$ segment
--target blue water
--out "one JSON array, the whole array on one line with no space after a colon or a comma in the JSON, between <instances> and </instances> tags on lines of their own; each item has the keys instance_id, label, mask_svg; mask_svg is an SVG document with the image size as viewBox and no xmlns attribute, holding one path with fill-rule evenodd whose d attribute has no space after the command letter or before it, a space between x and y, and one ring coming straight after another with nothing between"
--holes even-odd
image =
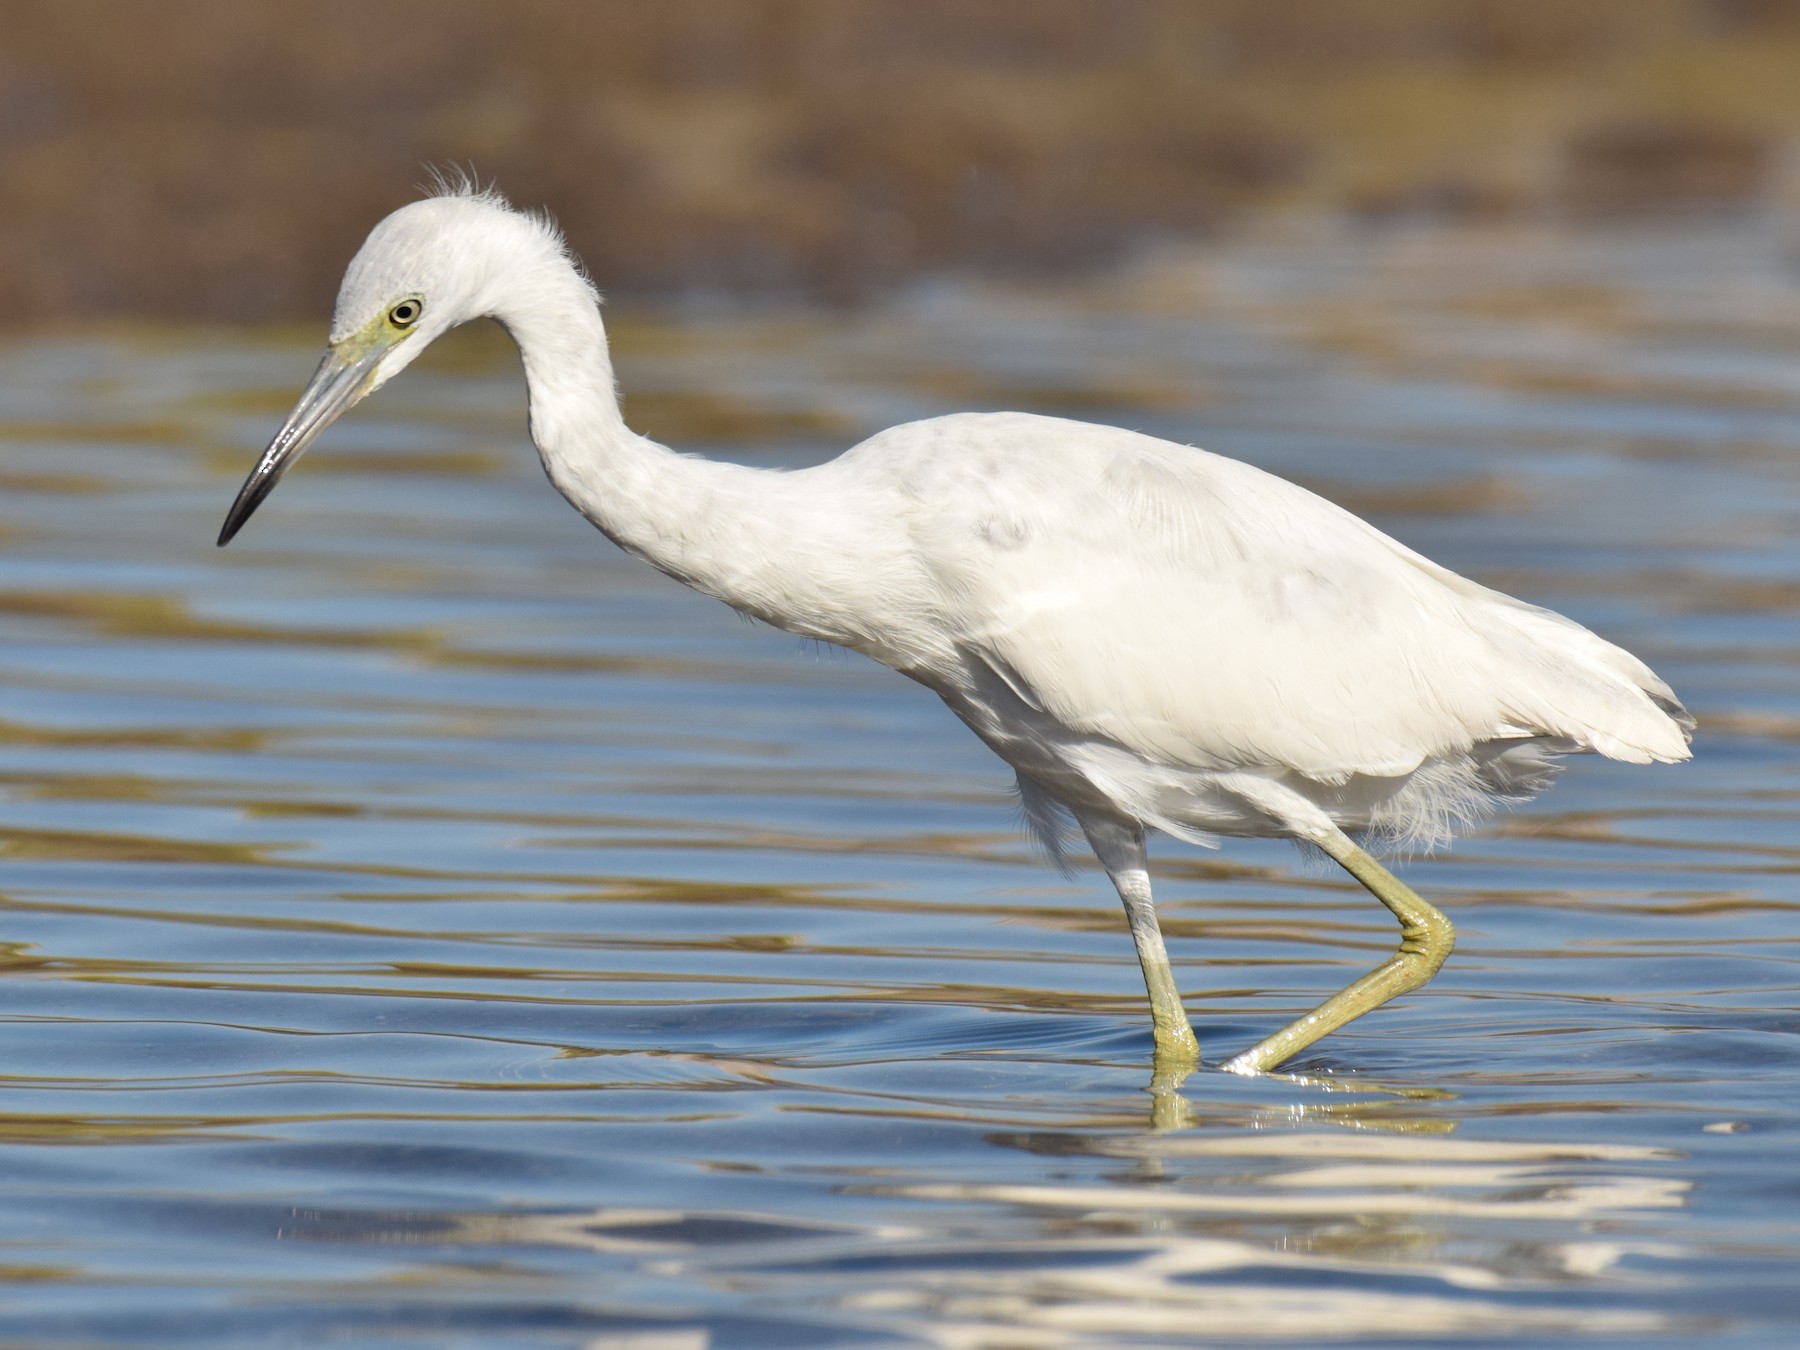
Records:
<instances>
[{"instance_id":1,"label":"blue water","mask_svg":"<svg viewBox=\"0 0 1800 1350\"><path fill-rule=\"evenodd\" d=\"M573 1346L593 1350L885 1345L1019 1350L1283 1343L1790 1346L1800 1334L1800 411L1800 285L1781 229L1755 221L1638 235L1297 230L1270 240L1164 253L1098 282L1029 291L948 285L863 314L619 314L619 368L638 424L688 448L764 465L811 463L883 424L957 408L1021 406L1129 425L1232 454L1308 482L1447 565L1573 615L1647 657L1701 717L1696 761L1673 769L1578 761L1554 793L1403 872L1456 919L1461 945L1437 981L1257 1080L1204 1071L1154 1098L1142 987L1117 903L1098 874L1059 879L1022 839L1002 768L925 693L874 665L747 624L616 552L547 488L526 444L517 360L493 333L455 339L349 419L292 474L229 551L210 544L232 493L315 362L317 334L171 330L13 338L0 360L0 1346ZM1156 853L1162 913L1204 1053L1216 1063L1381 959L1393 925L1359 888L1270 843L1207 852L1164 841Z\"/></svg>"}]
</instances>

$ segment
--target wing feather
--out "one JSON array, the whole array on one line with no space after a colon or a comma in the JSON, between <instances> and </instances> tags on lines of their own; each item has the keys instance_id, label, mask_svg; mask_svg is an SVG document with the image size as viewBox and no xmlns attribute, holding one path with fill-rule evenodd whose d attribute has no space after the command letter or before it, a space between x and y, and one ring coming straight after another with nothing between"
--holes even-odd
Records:
<instances>
[{"instance_id":1,"label":"wing feather","mask_svg":"<svg viewBox=\"0 0 1800 1350\"><path fill-rule=\"evenodd\" d=\"M916 547L954 620L952 639L1001 674L1017 695L1077 733L1103 737L1155 762L1192 769L1282 766L1321 781L1407 774L1431 756L1506 737L1554 735L1631 760L1686 758L1685 729L1658 701L1678 709L1669 690L1639 661L1565 618L1488 590L1431 563L1325 499L1243 463L1116 429L1016 414L955 419L959 447L975 442L968 461L946 464L942 453L920 459L909 485L923 509L911 526Z\"/></svg>"}]
</instances>

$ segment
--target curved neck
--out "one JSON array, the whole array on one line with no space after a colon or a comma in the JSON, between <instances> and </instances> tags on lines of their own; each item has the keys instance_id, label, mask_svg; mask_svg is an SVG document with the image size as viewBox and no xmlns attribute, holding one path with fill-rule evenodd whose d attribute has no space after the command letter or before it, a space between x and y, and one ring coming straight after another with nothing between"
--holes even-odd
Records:
<instances>
[{"instance_id":1,"label":"curved neck","mask_svg":"<svg viewBox=\"0 0 1800 1350\"><path fill-rule=\"evenodd\" d=\"M512 335L521 352L528 385L531 433L548 477L571 504L622 548L690 586L783 629L859 647L865 615L836 595L825 596L816 578L854 563L857 529L840 504L821 497L816 474L776 472L683 456L632 432L623 422L599 306L591 290L570 265L558 258L517 277L493 315Z\"/></svg>"},{"instance_id":2,"label":"curved neck","mask_svg":"<svg viewBox=\"0 0 1800 1350\"><path fill-rule=\"evenodd\" d=\"M571 266L559 259L539 264L513 286L493 316L507 328L520 349L528 386L530 431L549 479L571 504L625 550L685 582L706 588L705 561L688 548L695 480L727 467L689 460L631 431L623 421L604 327L594 294Z\"/></svg>"},{"instance_id":3,"label":"curved neck","mask_svg":"<svg viewBox=\"0 0 1800 1350\"><path fill-rule=\"evenodd\" d=\"M658 537L652 521L629 508L654 496L642 488L653 488L676 456L625 426L598 303L575 269L558 259L539 263L518 278L492 314L512 336L525 367L532 439L549 478L578 511L629 552L652 557Z\"/></svg>"}]
</instances>

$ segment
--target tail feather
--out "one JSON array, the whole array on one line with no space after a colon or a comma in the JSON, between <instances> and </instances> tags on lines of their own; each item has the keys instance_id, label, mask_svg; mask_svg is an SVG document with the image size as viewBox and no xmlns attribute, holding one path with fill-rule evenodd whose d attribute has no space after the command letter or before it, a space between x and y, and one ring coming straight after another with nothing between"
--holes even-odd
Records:
<instances>
[{"instance_id":1,"label":"tail feather","mask_svg":"<svg viewBox=\"0 0 1800 1350\"><path fill-rule=\"evenodd\" d=\"M1692 756L1689 745L1696 723L1669 686L1638 658L1559 614L1514 601L1498 613L1502 649L1525 666L1524 678L1514 683L1509 714L1538 734L1563 738L1617 760L1635 763L1684 761Z\"/></svg>"},{"instance_id":2,"label":"tail feather","mask_svg":"<svg viewBox=\"0 0 1800 1350\"><path fill-rule=\"evenodd\" d=\"M1515 677L1505 683L1509 701L1495 738L1501 740L1548 736L1630 763L1679 762L1691 758L1689 743L1696 723L1668 685L1641 660L1561 614L1522 601L1461 576L1390 540L1391 546L1411 564L1460 598L1467 620L1493 640L1497 658Z\"/></svg>"}]
</instances>

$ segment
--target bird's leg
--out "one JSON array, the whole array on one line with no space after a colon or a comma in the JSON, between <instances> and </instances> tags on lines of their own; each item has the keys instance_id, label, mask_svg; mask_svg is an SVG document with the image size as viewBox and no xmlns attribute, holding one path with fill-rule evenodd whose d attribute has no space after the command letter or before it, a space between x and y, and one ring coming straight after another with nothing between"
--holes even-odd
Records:
<instances>
[{"instance_id":1,"label":"bird's leg","mask_svg":"<svg viewBox=\"0 0 1800 1350\"><path fill-rule=\"evenodd\" d=\"M1396 997L1422 986L1436 973L1452 950L1455 932L1449 918L1420 897L1339 830L1334 829L1311 839L1368 889L1401 923L1401 943L1395 955L1296 1021L1221 1065L1223 1069L1244 1074L1271 1069L1339 1027Z\"/></svg>"},{"instance_id":2,"label":"bird's leg","mask_svg":"<svg viewBox=\"0 0 1800 1350\"><path fill-rule=\"evenodd\" d=\"M1200 1049L1183 1007L1157 917L1146 870L1133 869L1111 875L1124 906L1137 951L1151 1007L1157 1068L1198 1065Z\"/></svg>"},{"instance_id":3,"label":"bird's leg","mask_svg":"<svg viewBox=\"0 0 1800 1350\"><path fill-rule=\"evenodd\" d=\"M1199 1064L1198 1043L1184 1011L1158 921L1147 871L1142 828L1110 822L1083 822L1083 830L1121 898L1136 947L1151 1006L1157 1071L1181 1071Z\"/></svg>"}]
</instances>

